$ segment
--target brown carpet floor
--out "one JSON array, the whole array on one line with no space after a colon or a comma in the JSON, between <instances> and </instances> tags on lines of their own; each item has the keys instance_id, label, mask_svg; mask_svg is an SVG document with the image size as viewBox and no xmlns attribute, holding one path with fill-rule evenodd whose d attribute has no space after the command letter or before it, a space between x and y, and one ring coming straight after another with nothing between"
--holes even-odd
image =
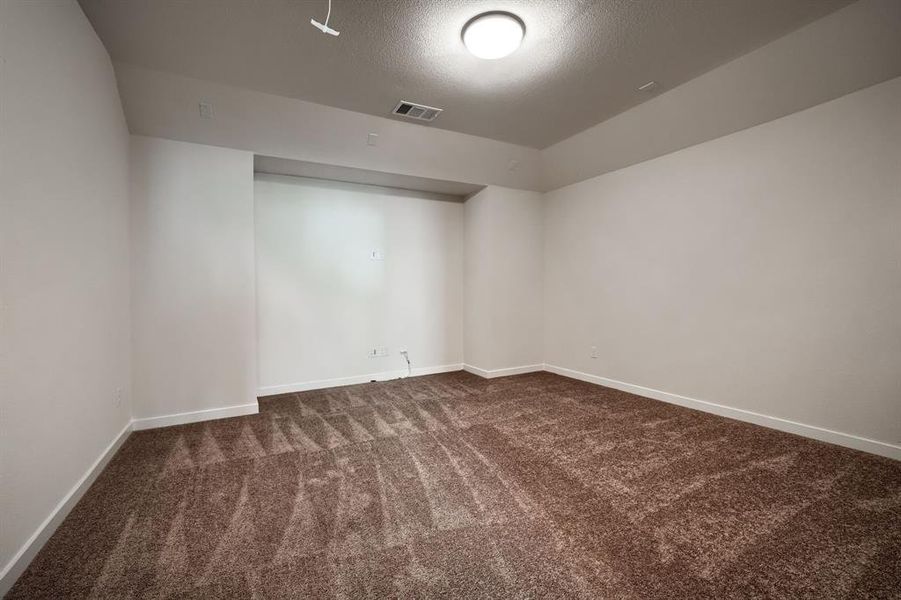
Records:
<instances>
[{"instance_id":1,"label":"brown carpet floor","mask_svg":"<svg viewBox=\"0 0 901 600\"><path fill-rule=\"evenodd\" d=\"M487 381L461 372L262 399L260 415L133 433L19 581L7 598L717 598L901 598L901 463L543 373Z\"/></svg>"}]
</instances>

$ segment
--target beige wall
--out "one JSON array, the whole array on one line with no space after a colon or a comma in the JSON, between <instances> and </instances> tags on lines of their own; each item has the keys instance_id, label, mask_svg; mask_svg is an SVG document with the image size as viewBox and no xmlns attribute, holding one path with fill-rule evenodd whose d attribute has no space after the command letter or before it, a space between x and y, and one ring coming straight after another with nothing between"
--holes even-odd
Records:
<instances>
[{"instance_id":1,"label":"beige wall","mask_svg":"<svg viewBox=\"0 0 901 600\"><path fill-rule=\"evenodd\" d=\"M31 553L15 566L10 562L130 421L128 246L128 135L108 56L75 2L29 2L4 0L0 5L0 213L0 395L0 570L0 596L10 586Z\"/></svg>"},{"instance_id":2,"label":"beige wall","mask_svg":"<svg viewBox=\"0 0 901 600\"><path fill-rule=\"evenodd\" d=\"M380 187L283 176L257 175L255 181L258 348L260 394L268 394L396 377L407 372L406 362L398 351L406 349L417 374L439 368L459 369L463 361L462 323L463 245L463 205L431 194ZM385 347L388 356L369 358L370 349ZM382 260L371 259L372 250L382 254Z\"/></svg>"},{"instance_id":3,"label":"beige wall","mask_svg":"<svg viewBox=\"0 0 901 600\"><path fill-rule=\"evenodd\" d=\"M540 365L542 361L541 326L542 310L542 216L541 194L493 186L488 186L465 202L465 305L464 354L466 363L482 375L508 374L511 369Z\"/></svg>"},{"instance_id":4,"label":"beige wall","mask_svg":"<svg viewBox=\"0 0 901 600\"><path fill-rule=\"evenodd\" d=\"M255 412L256 383L253 200L252 155L247 152L153 138L133 136L131 145L132 341L134 417L140 419L246 405Z\"/></svg>"},{"instance_id":5,"label":"beige wall","mask_svg":"<svg viewBox=\"0 0 901 600\"><path fill-rule=\"evenodd\" d=\"M561 367L898 445L901 441L901 91L901 79L895 79L778 120L546 194L546 247L545 362ZM590 359L590 346L598 347L598 358Z\"/></svg>"}]
</instances>

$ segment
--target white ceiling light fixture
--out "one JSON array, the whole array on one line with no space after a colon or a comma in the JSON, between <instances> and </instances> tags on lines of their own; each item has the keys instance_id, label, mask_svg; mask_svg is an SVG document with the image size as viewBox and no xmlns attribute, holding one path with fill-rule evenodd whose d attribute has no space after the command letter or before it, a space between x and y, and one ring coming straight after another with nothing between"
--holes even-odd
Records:
<instances>
[{"instance_id":1,"label":"white ceiling light fixture","mask_svg":"<svg viewBox=\"0 0 901 600\"><path fill-rule=\"evenodd\" d=\"M462 37L464 44L471 53L479 58L491 60L502 58L508 56L518 49L522 42L525 32L525 26L521 19L512 13L494 11L478 15L467 22L464 26L462 32Z\"/></svg>"}]
</instances>

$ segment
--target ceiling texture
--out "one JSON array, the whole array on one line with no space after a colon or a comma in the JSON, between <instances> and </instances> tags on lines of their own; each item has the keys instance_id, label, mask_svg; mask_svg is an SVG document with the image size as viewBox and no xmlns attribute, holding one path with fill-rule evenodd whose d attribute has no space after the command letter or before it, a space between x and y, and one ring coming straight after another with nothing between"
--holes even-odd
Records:
<instances>
[{"instance_id":1,"label":"ceiling texture","mask_svg":"<svg viewBox=\"0 0 901 600\"><path fill-rule=\"evenodd\" d=\"M341 31L340 37L326 36L310 25L310 18L324 21L328 0L79 0L114 61L389 118L395 105L402 99L445 109L435 122L425 125L537 148L545 148L784 35L847 4L850 0L334 0L329 26ZM488 10L506 10L519 16L527 26L522 48L507 58L489 62L470 55L461 42L461 28L472 17ZM652 93L636 90L651 79L659 83Z\"/></svg>"}]
</instances>

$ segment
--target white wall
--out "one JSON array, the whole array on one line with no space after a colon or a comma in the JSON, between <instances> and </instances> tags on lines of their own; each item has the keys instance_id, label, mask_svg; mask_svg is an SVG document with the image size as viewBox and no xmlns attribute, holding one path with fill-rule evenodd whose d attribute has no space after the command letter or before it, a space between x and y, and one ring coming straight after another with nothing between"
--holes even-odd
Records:
<instances>
[{"instance_id":1,"label":"white wall","mask_svg":"<svg viewBox=\"0 0 901 600\"><path fill-rule=\"evenodd\" d=\"M131 143L133 371L135 419L141 419L242 405L255 413L255 323L252 155L247 152L153 138L134 136Z\"/></svg>"},{"instance_id":2,"label":"white wall","mask_svg":"<svg viewBox=\"0 0 901 600\"><path fill-rule=\"evenodd\" d=\"M292 177L257 175L255 183L258 315L259 381L262 395L342 383L345 378L364 381L406 370L406 364L398 352L405 346L417 371L439 367L459 368L463 361L462 332L463 204L441 200L425 193ZM389 356L369 359L367 352L374 347L386 347ZM371 260L371 250L381 251L385 260Z\"/></svg>"},{"instance_id":3,"label":"white wall","mask_svg":"<svg viewBox=\"0 0 901 600\"><path fill-rule=\"evenodd\" d=\"M546 197L546 264L545 359L548 364L898 445L901 440L901 111L901 79L895 79L760 126L551 192ZM591 345L598 346L598 359L588 358Z\"/></svg>"},{"instance_id":4,"label":"white wall","mask_svg":"<svg viewBox=\"0 0 901 600\"><path fill-rule=\"evenodd\" d=\"M542 364L542 292L543 280L542 211L541 194L493 186L488 186L465 202L465 360L472 371L484 376L510 374L519 368Z\"/></svg>"},{"instance_id":5,"label":"white wall","mask_svg":"<svg viewBox=\"0 0 901 600\"><path fill-rule=\"evenodd\" d=\"M131 133L248 150L262 155L482 185L495 184L518 188L539 189L539 150L470 135L353 112L303 101L117 63L116 70ZM200 119L197 103L202 100L214 104L213 119ZM367 146L368 132L379 133L378 146ZM516 161L515 169L510 169L510 161Z\"/></svg>"},{"instance_id":6,"label":"white wall","mask_svg":"<svg viewBox=\"0 0 901 600\"><path fill-rule=\"evenodd\" d=\"M128 135L108 56L75 2L32 2L4 0L0 5L0 223L0 393L0 570L0 596L13 582L25 563L9 563L130 421L128 245Z\"/></svg>"},{"instance_id":7,"label":"white wall","mask_svg":"<svg viewBox=\"0 0 901 600\"><path fill-rule=\"evenodd\" d=\"M852 4L612 118L541 151L543 189L554 189L772 120L901 75L901 3L897 0L861 0Z\"/></svg>"}]
</instances>

